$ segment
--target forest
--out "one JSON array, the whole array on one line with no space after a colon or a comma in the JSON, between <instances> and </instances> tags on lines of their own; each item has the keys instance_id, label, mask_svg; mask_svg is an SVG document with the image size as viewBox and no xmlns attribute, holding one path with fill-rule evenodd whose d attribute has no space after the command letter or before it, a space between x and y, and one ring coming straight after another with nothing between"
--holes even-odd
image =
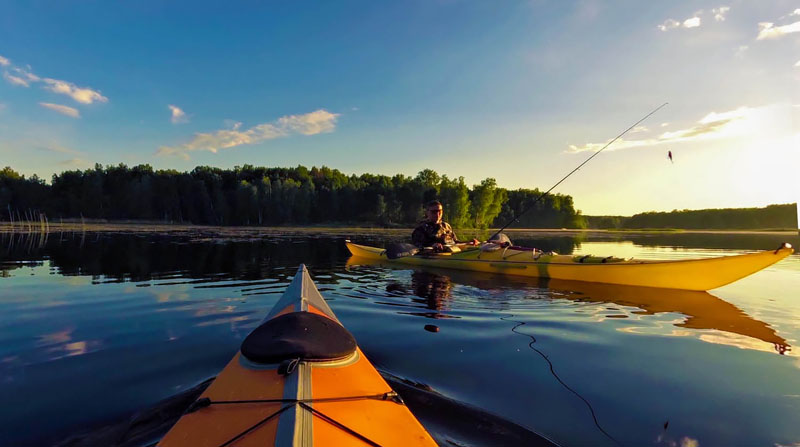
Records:
<instances>
[{"instance_id":1,"label":"forest","mask_svg":"<svg viewBox=\"0 0 800 447\"><path fill-rule=\"evenodd\" d=\"M760 208L735 208L691 210L676 210L669 212L649 212L636 214L621 221L621 228L671 228L694 229L720 229L724 230L741 229L792 229L797 228L797 204L775 204Z\"/></svg>"},{"instance_id":2,"label":"forest","mask_svg":"<svg viewBox=\"0 0 800 447\"><path fill-rule=\"evenodd\" d=\"M793 229L798 228L796 204L774 204L761 208L737 208L686 210L675 210L668 212L649 212L639 213L632 216L585 216L587 228L604 229L711 229L720 230L781 229Z\"/></svg>"},{"instance_id":3,"label":"forest","mask_svg":"<svg viewBox=\"0 0 800 447\"><path fill-rule=\"evenodd\" d=\"M516 227L537 228L583 228L587 224L580 212L575 210L571 195L551 194L535 204L535 209L519 218L541 193L538 189L508 190L498 186L494 179L488 178L469 188L463 177L450 178L427 168L413 177L400 174L390 176L369 174L347 175L338 170L325 167L270 168L247 165L233 169L199 166L188 172L172 170L155 170L149 165L127 166L123 164L103 166L97 163L93 169L65 171L54 175L49 183L34 175L27 178L9 167L0 170L0 221L38 221L45 218L52 222L62 219L101 219L111 221L134 220L186 224L223 225L297 225L332 224L394 226L414 226L423 216L423 203L438 198L445 207L445 218L454 228L484 228L501 225L513 219Z\"/></svg>"}]
</instances>

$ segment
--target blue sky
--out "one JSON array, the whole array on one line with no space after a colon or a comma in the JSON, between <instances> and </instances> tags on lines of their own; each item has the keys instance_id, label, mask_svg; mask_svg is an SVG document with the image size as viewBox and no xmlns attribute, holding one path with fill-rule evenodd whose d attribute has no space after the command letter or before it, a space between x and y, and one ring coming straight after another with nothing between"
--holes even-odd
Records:
<instances>
[{"instance_id":1,"label":"blue sky","mask_svg":"<svg viewBox=\"0 0 800 447\"><path fill-rule=\"evenodd\" d=\"M528 1L476 2L446 0L409 2L205 2L7 1L0 3L0 163L47 179L55 172L101 164L148 164L187 171L198 165L330 166L348 173L414 174L427 167L475 183L492 176L504 187L548 188L602 145L663 102L671 103L592 161L556 190L574 196L577 207L588 214L630 214L644 210L753 206L797 201L800 140L800 4L796 1ZM675 163L665 156L671 149Z\"/></svg>"}]
</instances>

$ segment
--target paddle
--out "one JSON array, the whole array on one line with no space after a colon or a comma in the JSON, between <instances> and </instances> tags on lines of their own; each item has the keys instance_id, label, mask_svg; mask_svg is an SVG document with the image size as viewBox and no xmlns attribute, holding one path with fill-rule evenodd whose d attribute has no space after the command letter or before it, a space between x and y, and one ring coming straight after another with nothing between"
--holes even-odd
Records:
<instances>
[{"instance_id":1,"label":"paddle","mask_svg":"<svg viewBox=\"0 0 800 447\"><path fill-rule=\"evenodd\" d=\"M409 243L392 243L387 246L386 250L386 254L389 259L395 259L403 257L415 255L420 252L420 249L414 245Z\"/></svg>"},{"instance_id":2,"label":"paddle","mask_svg":"<svg viewBox=\"0 0 800 447\"><path fill-rule=\"evenodd\" d=\"M431 247L424 247L420 248L410 243L390 243L386 249L386 254L389 259L395 259L403 257L412 256L419 254L432 253L456 253L462 251L461 246L468 247L478 247L468 244L464 244L442 245L446 249L443 251L439 251Z\"/></svg>"}]
</instances>

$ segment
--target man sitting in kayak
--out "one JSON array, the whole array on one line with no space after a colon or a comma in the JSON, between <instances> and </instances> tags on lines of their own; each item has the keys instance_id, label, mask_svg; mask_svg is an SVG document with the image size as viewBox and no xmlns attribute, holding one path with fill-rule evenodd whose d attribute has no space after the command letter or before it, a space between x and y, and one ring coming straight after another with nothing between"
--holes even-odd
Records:
<instances>
[{"instance_id":1,"label":"man sitting in kayak","mask_svg":"<svg viewBox=\"0 0 800 447\"><path fill-rule=\"evenodd\" d=\"M437 252L450 251L448 247L460 243L450 225L442 220L443 214L443 208L441 202L434 200L426 204L425 219L416 227L412 234L412 240L413 244L420 248L431 247ZM479 242L476 238L466 244L478 246Z\"/></svg>"}]
</instances>

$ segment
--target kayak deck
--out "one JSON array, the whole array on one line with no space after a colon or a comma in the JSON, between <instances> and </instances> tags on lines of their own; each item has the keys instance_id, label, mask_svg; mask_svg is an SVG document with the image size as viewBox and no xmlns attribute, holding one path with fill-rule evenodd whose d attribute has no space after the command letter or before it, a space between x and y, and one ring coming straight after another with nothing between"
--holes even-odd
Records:
<instances>
[{"instance_id":1,"label":"kayak deck","mask_svg":"<svg viewBox=\"0 0 800 447\"><path fill-rule=\"evenodd\" d=\"M225 446L436 446L435 442L359 349L325 302L311 279L305 266L301 266L289 287L261 325L248 336L241 349L195 403L158 444L163 447L188 446L198 447ZM292 324L296 320L304 323Z\"/></svg>"},{"instance_id":2,"label":"kayak deck","mask_svg":"<svg viewBox=\"0 0 800 447\"><path fill-rule=\"evenodd\" d=\"M485 251L480 248L469 249L459 252L409 256L390 260L384 249L355 244L346 240L346 246L353 256L402 264L426 266L512 275L659 288L705 291L725 285L761 270L779 261L793 253L792 245L784 244L778 249L745 254L703 259L656 261L650 260L621 260L617 258L604 258L551 254L511 247Z\"/></svg>"}]
</instances>

